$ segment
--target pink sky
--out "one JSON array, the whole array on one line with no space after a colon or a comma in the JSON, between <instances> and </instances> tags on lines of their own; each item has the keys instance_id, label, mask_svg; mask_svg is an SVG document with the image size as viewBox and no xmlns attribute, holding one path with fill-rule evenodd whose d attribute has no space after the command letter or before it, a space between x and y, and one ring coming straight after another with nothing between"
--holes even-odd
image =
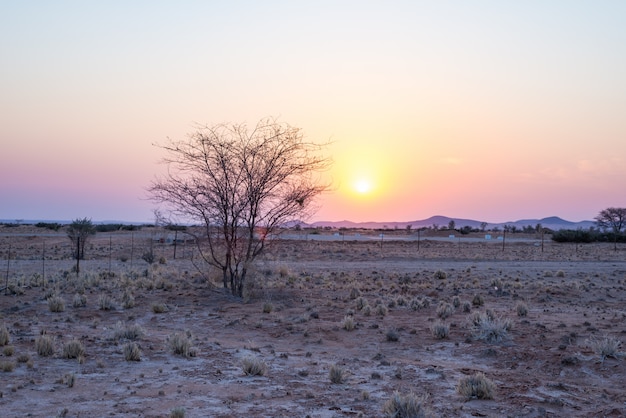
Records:
<instances>
[{"instance_id":1,"label":"pink sky","mask_svg":"<svg viewBox=\"0 0 626 418\"><path fill-rule=\"evenodd\" d=\"M310 140L334 141L328 151L335 163L329 175L336 187L319 199L320 209L313 220L410 221L437 215L499 222L556 215L572 221L591 219L608 206L626 206L626 196L620 188L626 176L626 31L622 21L626 8L624 2L554 2L544 3L443 1L439 2L264 2L263 6L236 1L221 5L190 1L175 3L131 2L82 3L61 1L52 3L3 3L0 7L0 52L4 62L0 69L0 219L73 219L153 221L154 204L146 199L145 187L164 167L158 164L162 153L151 144L191 133L194 123L254 122L271 115L303 129ZM356 193L355 182L369 182L369 193Z\"/></svg>"}]
</instances>

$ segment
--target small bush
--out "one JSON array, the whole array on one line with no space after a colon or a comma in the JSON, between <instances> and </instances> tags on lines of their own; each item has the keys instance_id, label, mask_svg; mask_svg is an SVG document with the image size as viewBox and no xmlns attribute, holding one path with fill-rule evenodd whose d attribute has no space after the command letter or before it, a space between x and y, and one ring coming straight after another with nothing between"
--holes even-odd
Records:
<instances>
[{"instance_id":1,"label":"small bush","mask_svg":"<svg viewBox=\"0 0 626 418\"><path fill-rule=\"evenodd\" d=\"M18 363L26 363L30 361L31 359L30 355L25 353L18 355L16 360L17 360Z\"/></svg>"},{"instance_id":2,"label":"small bush","mask_svg":"<svg viewBox=\"0 0 626 418\"><path fill-rule=\"evenodd\" d=\"M484 299L481 295L477 294L473 297L472 302L472 304L475 306L479 307L484 305Z\"/></svg>"},{"instance_id":3,"label":"small bush","mask_svg":"<svg viewBox=\"0 0 626 418\"><path fill-rule=\"evenodd\" d=\"M15 363L11 361L1 361L0 364L0 370L2 370L4 372L11 372L13 371L15 367Z\"/></svg>"},{"instance_id":4,"label":"small bush","mask_svg":"<svg viewBox=\"0 0 626 418\"><path fill-rule=\"evenodd\" d=\"M468 313L471 312L472 305L471 304L469 301L464 301L462 304L462 310L464 313Z\"/></svg>"},{"instance_id":5,"label":"small bush","mask_svg":"<svg viewBox=\"0 0 626 418\"><path fill-rule=\"evenodd\" d=\"M381 304L376 306L375 311L376 315L383 317L387 315L388 311L387 307Z\"/></svg>"},{"instance_id":6,"label":"small bush","mask_svg":"<svg viewBox=\"0 0 626 418\"><path fill-rule=\"evenodd\" d=\"M76 378L74 373L69 373L65 375L64 380L65 384L70 388L72 388L75 384Z\"/></svg>"},{"instance_id":7,"label":"small bush","mask_svg":"<svg viewBox=\"0 0 626 418\"><path fill-rule=\"evenodd\" d=\"M129 309L134 307L135 305L135 299L131 292L127 290L128 291L125 291L122 297L122 305L124 309Z\"/></svg>"},{"instance_id":8,"label":"small bush","mask_svg":"<svg viewBox=\"0 0 626 418\"><path fill-rule=\"evenodd\" d=\"M390 329L386 331L386 341L391 342L395 342L399 341L399 333L397 329L393 328Z\"/></svg>"},{"instance_id":9,"label":"small bush","mask_svg":"<svg viewBox=\"0 0 626 418\"><path fill-rule=\"evenodd\" d=\"M562 270L560 270L556 272L556 277L560 278L564 278L565 276L565 272Z\"/></svg>"},{"instance_id":10,"label":"small bush","mask_svg":"<svg viewBox=\"0 0 626 418\"><path fill-rule=\"evenodd\" d=\"M447 278L447 275L445 271L441 270L437 270L434 274L434 278L436 279L443 280Z\"/></svg>"},{"instance_id":11,"label":"small bush","mask_svg":"<svg viewBox=\"0 0 626 418\"><path fill-rule=\"evenodd\" d=\"M113 299L109 296L104 294L99 296L98 303L99 309L105 311L113 310L115 309Z\"/></svg>"},{"instance_id":12,"label":"small bush","mask_svg":"<svg viewBox=\"0 0 626 418\"><path fill-rule=\"evenodd\" d=\"M4 356L5 356L9 357L13 355L15 350L13 346L6 346L3 348L3 352Z\"/></svg>"},{"instance_id":13,"label":"small bush","mask_svg":"<svg viewBox=\"0 0 626 418\"><path fill-rule=\"evenodd\" d=\"M329 371L329 378L332 384L340 384L344 382L345 381L344 370L339 366L335 364L336 365L332 365Z\"/></svg>"},{"instance_id":14,"label":"small bush","mask_svg":"<svg viewBox=\"0 0 626 418\"><path fill-rule=\"evenodd\" d=\"M63 298L55 295L48 298L48 305L50 312L63 312L65 309L65 302Z\"/></svg>"},{"instance_id":15,"label":"small bush","mask_svg":"<svg viewBox=\"0 0 626 418\"><path fill-rule=\"evenodd\" d=\"M272 303L270 302L265 302L263 305L263 313L269 314L270 313L274 310L274 307Z\"/></svg>"},{"instance_id":16,"label":"small bush","mask_svg":"<svg viewBox=\"0 0 626 418\"><path fill-rule=\"evenodd\" d=\"M350 299L356 299L361 296L361 292L357 287L356 289L355 287L351 289L350 294Z\"/></svg>"},{"instance_id":17,"label":"small bush","mask_svg":"<svg viewBox=\"0 0 626 418\"><path fill-rule=\"evenodd\" d=\"M134 324L130 325L129 324L125 325L119 320L114 327L113 335L113 339L117 341L121 339L136 340L142 337L144 333L143 329L138 324Z\"/></svg>"},{"instance_id":18,"label":"small bush","mask_svg":"<svg viewBox=\"0 0 626 418\"><path fill-rule=\"evenodd\" d=\"M526 317L528 313L528 309L527 305L523 302L518 302L515 308L518 316L521 317Z\"/></svg>"},{"instance_id":19,"label":"small bush","mask_svg":"<svg viewBox=\"0 0 626 418\"><path fill-rule=\"evenodd\" d=\"M511 322L505 319L497 318L487 314L482 315L478 314L473 317L472 320L474 324L473 334L476 339L485 341L490 343L499 342L506 338L509 330L511 329Z\"/></svg>"},{"instance_id":20,"label":"small bush","mask_svg":"<svg viewBox=\"0 0 626 418\"><path fill-rule=\"evenodd\" d=\"M346 315L343 319L342 324L342 328L348 331L352 331L356 328L356 324L352 315Z\"/></svg>"},{"instance_id":21,"label":"small bush","mask_svg":"<svg viewBox=\"0 0 626 418\"><path fill-rule=\"evenodd\" d=\"M449 326L443 323L436 323L431 327L431 331L433 336L438 339L443 339L448 337L449 335Z\"/></svg>"},{"instance_id":22,"label":"small bush","mask_svg":"<svg viewBox=\"0 0 626 418\"><path fill-rule=\"evenodd\" d=\"M51 356L54 352L54 340L49 336L44 334L36 339L35 344L36 350L39 355L44 357Z\"/></svg>"},{"instance_id":23,"label":"small bush","mask_svg":"<svg viewBox=\"0 0 626 418\"><path fill-rule=\"evenodd\" d=\"M392 418L424 418L429 415L424 406L425 397L420 397L412 393L406 394L403 395L396 391L389 400L387 400L383 406L383 410L382 411L385 417Z\"/></svg>"},{"instance_id":24,"label":"small bush","mask_svg":"<svg viewBox=\"0 0 626 418\"><path fill-rule=\"evenodd\" d=\"M367 305L367 300L364 298L360 296L356 299L356 309L360 311L361 310Z\"/></svg>"},{"instance_id":25,"label":"small bush","mask_svg":"<svg viewBox=\"0 0 626 418\"><path fill-rule=\"evenodd\" d=\"M4 324L0 329L0 346L4 346L8 344L10 341L10 335L8 330Z\"/></svg>"},{"instance_id":26,"label":"small bush","mask_svg":"<svg viewBox=\"0 0 626 418\"><path fill-rule=\"evenodd\" d=\"M606 335L600 339L593 338L588 340L588 345L593 349L595 353L601 356L603 362L608 356L617 359L624 355L618 351L621 345L621 341L611 336Z\"/></svg>"},{"instance_id":27,"label":"small bush","mask_svg":"<svg viewBox=\"0 0 626 418\"><path fill-rule=\"evenodd\" d=\"M446 302L440 302L437 308L436 312L438 317L442 319L446 319L454 313L454 307L450 304Z\"/></svg>"},{"instance_id":28,"label":"small bush","mask_svg":"<svg viewBox=\"0 0 626 418\"><path fill-rule=\"evenodd\" d=\"M166 305L162 303L153 303L151 306L152 312L156 314L164 313L168 311L168 309Z\"/></svg>"},{"instance_id":29,"label":"small bush","mask_svg":"<svg viewBox=\"0 0 626 418\"><path fill-rule=\"evenodd\" d=\"M85 307L87 303L87 300L86 295L76 293L73 298L73 300L72 304L74 308Z\"/></svg>"},{"instance_id":30,"label":"small bush","mask_svg":"<svg viewBox=\"0 0 626 418\"><path fill-rule=\"evenodd\" d=\"M490 379L486 378L484 374L479 372L471 376L462 377L459 382L456 388L457 392L467 400L474 399L493 399L495 387L494 383Z\"/></svg>"},{"instance_id":31,"label":"small bush","mask_svg":"<svg viewBox=\"0 0 626 418\"><path fill-rule=\"evenodd\" d=\"M459 308L461 306L461 302L459 297L458 296L454 296L453 299L452 306L453 304L454 308Z\"/></svg>"},{"instance_id":32,"label":"small bush","mask_svg":"<svg viewBox=\"0 0 626 418\"><path fill-rule=\"evenodd\" d=\"M181 407L176 407L171 410L170 413L169 417L172 418L185 418L185 414L186 412L185 408Z\"/></svg>"},{"instance_id":33,"label":"small bush","mask_svg":"<svg viewBox=\"0 0 626 418\"><path fill-rule=\"evenodd\" d=\"M83 345L80 341L76 339L72 339L64 344L63 349L63 357L69 359L75 359L73 358L79 359L80 357L84 356L85 350Z\"/></svg>"},{"instance_id":34,"label":"small bush","mask_svg":"<svg viewBox=\"0 0 626 418\"><path fill-rule=\"evenodd\" d=\"M141 352L138 345L134 342L129 342L124 345L123 349L124 355L126 361L135 361L137 362L141 360Z\"/></svg>"},{"instance_id":35,"label":"small bush","mask_svg":"<svg viewBox=\"0 0 626 418\"><path fill-rule=\"evenodd\" d=\"M190 335L187 331L187 333L175 333L171 335L168 339L169 344L170 348L174 354L180 355L184 357L195 357L196 353L195 349L191 346Z\"/></svg>"},{"instance_id":36,"label":"small bush","mask_svg":"<svg viewBox=\"0 0 626 418\"><path fill-rule=\"evenodd\" d=\"M245 375L250 376L264 376L267 371L267 366L265 362L257 357L251 356L247 356L242 361L242 369Z\"/></svg>"}]
</instances>

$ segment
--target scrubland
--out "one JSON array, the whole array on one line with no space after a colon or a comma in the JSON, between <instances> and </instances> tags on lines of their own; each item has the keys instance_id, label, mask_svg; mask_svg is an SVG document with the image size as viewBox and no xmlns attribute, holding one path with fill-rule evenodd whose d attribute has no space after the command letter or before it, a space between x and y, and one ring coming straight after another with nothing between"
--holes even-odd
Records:
<instances>
[{"instance_id":1,"label":"scrubland","mask_svg":"<svg viewBox=\"0 0 626 418\"><path fill-rule=\"evenodd\" d=\"M140 257L152 245L127 232L93 237L77 275L63 235L43 237L13 228L0 230L1 261L5 263L0 296L0 409L5 417L98 416L187 417L307 417L381 416L488 417L626 416L626 353L626 248L613 251L612 244L563 245L547 242L543 252L536 242L509 240L503 249L500 243L440 241L409 242L276 240L252 271L243 301L222 290L219 275L201 268L190 247L180 249L175 260L172 246L158 245L152 265ZM132 238L134 258L127 250Z\"/></svg>"}]
</instances>

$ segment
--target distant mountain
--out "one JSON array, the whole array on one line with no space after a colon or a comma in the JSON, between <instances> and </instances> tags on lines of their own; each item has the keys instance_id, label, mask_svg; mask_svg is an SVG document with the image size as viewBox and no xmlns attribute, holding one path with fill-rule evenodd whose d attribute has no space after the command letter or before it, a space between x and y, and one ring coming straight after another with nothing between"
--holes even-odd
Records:
<instances>
[{"instance_id":1,"label":"distant mountain","mask_svg":"<svg viewBox=\"0 0 626 418\"><path fill-rule=\"evenodd\" d=\"M466 226L473 228L481 228L483 221L459 218L454 218L438 215L426 219L404 222L354 222L346 220L342 221L320 221L309 224L301 223L302 226L317 227L345 228L362 229L405 229L409 224L414 229L437 226L447 228L451 220L455 222L455 228L462 228ZM554 230L567 229L589 229L597 224L593 221L571 222L555 216L538 219L524 219L515 221L500 223L491 223L485 222L487 230L497 228L501 229L505 226L514 226L520 229L527 226L535 226L539 224L546 228Z\"/></svg>"}]
</instances>

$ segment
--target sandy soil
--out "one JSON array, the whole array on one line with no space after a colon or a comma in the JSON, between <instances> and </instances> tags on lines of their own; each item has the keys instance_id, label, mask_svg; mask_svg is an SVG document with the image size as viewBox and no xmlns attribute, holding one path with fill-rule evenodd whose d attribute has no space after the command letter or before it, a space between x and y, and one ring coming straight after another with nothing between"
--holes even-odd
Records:
<instances>
[{"instance_id":1,"label":"sandy soil","mask_svg":"<svg viewBox=\"0 0 626 418\"><path fill-rule=\"evenodd\" d=\"M420 395L431 416L452 417L611 417L626 416L626 365L622 345L616 357L603 357L593 348L605 337L622 341L626 338L626 249L613 250L611 245L559 245L547 242L543 252L536 242L509 240L503 251L501 243L428 241L417 242L380 242L277 241L253 273L245 301L233 298L197 271L190 261L191 249L179 247L176 261L170 244L152 248L166 263L149 265L139 257L153 243L154 233L133 235L133 260L119 261L129 255L130 232L94 236L78 276L72 270L71 252L65 236L17 228L0 229L1 289L8 274L9 289L0 295L0 326L5 325L11 339L0 351L0 410L5 417L96 416L168 417L174 408L185 408L185 417L307 417L383 416L383 406L395 391ZM494 399L466 399L455 390L461 378L482 371L495 385ZM477 311L511 324L500 342L480 340L472 320ZM135 341L141 351L141 361L126 361L123 349L129 341L115 335L137 324L143 332ZM168 339L185 332L191 335L193 357L173 354ZM246 357L262 361L267 369L263 376L246 376L241 365ZM86 350L79 359L63 358L63 345L77 338ZM54 339L54 355L37 355L36 340L44 333ZM65 299L63 312L50 312L48 298L54 294ZM449 337L438 340L430 330L439 321L449 327ZM343 370L343 383L332 383L328 374L333 366ZM439 318L440 305L459 303L446 318ZM73 306L76 294L86 297L86 306ZM526 316L518 316L517 307L521 302L529 308ZM108 296L114 309L99 309ZM483 298L483 306L471 304L477 294ZM354 330L348 329L346 316L353 316ZM155 313L153 308L164 304L167 312ZM11 244L11 260L6 259Z\"/></svg>"}]
</instances>

